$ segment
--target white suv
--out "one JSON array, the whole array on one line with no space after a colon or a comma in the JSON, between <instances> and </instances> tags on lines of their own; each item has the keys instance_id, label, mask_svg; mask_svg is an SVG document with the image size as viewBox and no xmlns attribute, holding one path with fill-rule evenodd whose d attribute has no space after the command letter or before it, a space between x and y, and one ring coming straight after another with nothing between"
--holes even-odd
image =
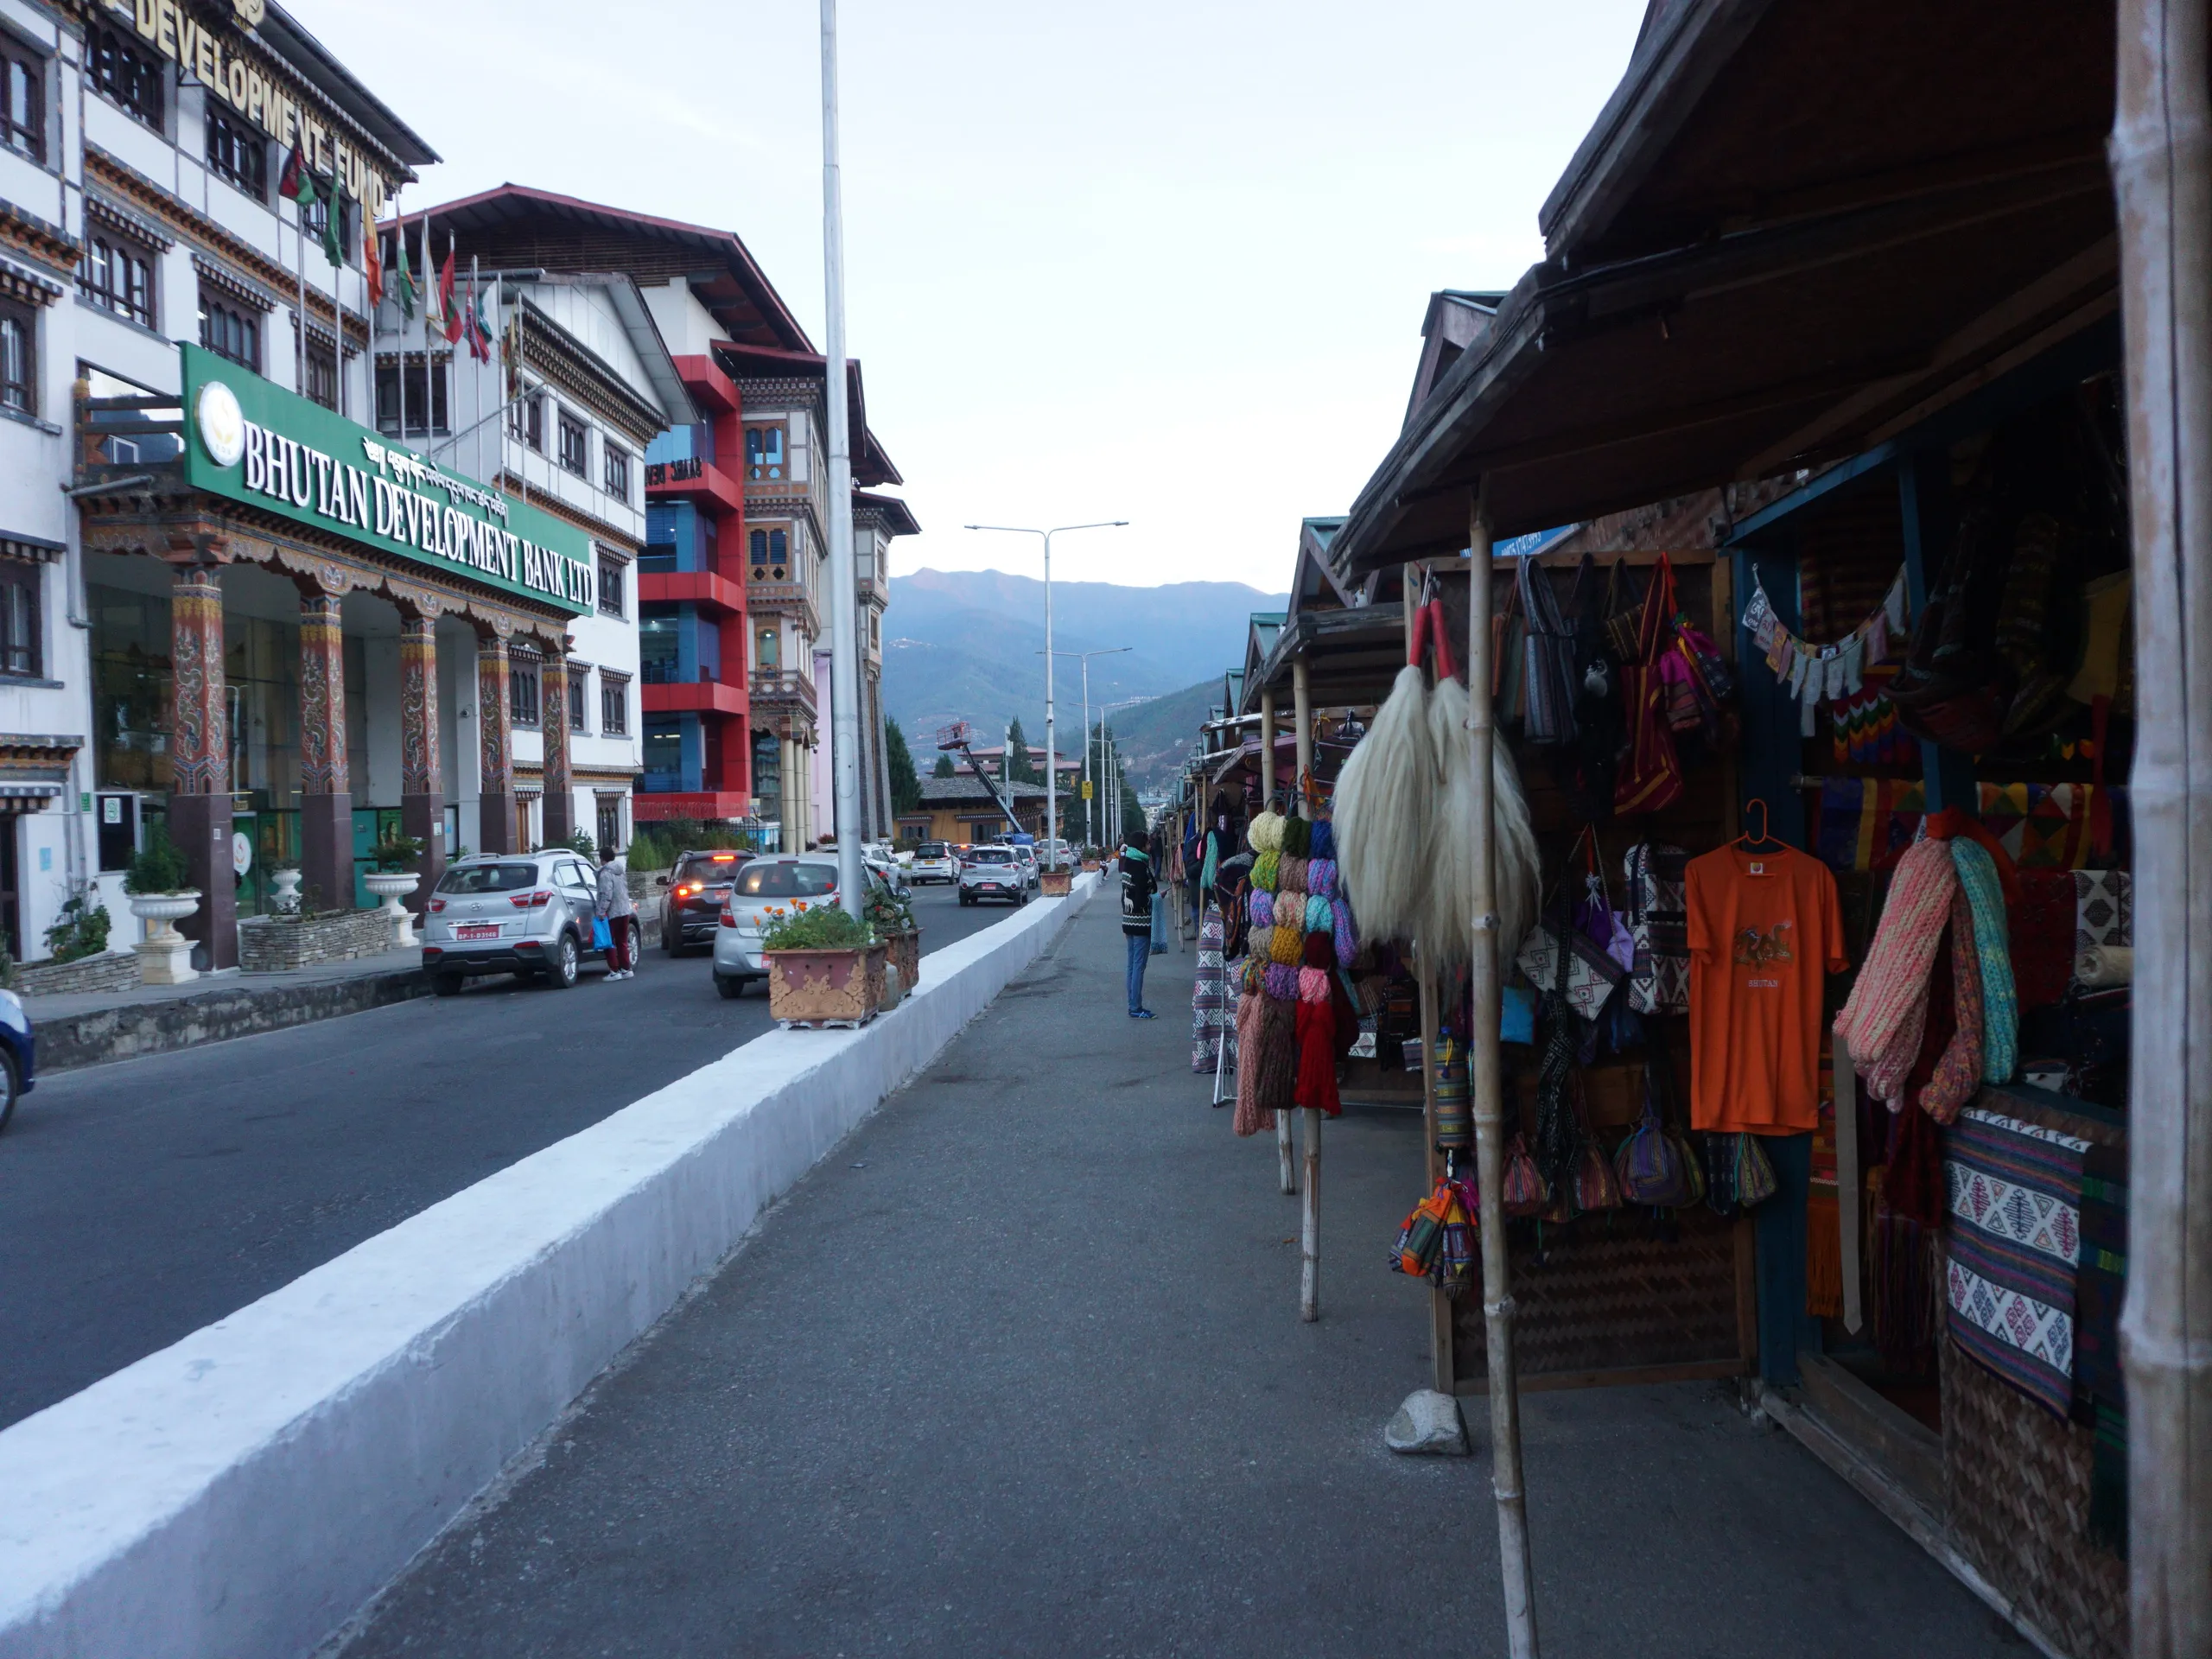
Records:
<instances>
[{"instance_id":1,"label":"white suv","mask_svg":"<svg viewBox=\"0 0 2212 1659\"><path fill-rule=\"evenodd\" d=\"M1032 879L1014 848L1000 845L983 845L972 848L962 861L958 880L958 901L963 906L974 905L987 898L1003 900L1019 906L1027 903Z\"/></svg>"},{"instance_id":2,"label":"white suv","mask_svg":"<svg viewBox=\"0 0 2212 1659\"><path fill-rule=\"evenodd\" d=\"M425 906L423 962L438 996L457 994L467 976L506 972L563 989L575 985L582 959L601 954L593 945L597 877L575 852L557 847L527 855L474 855L448 866Z\"/></svg>"},{"instance_id":3,"label":"white suv","mask_svg":"<svg viewBox=\"0 0 2212 1659\"><path fill-rule=\"evenodd\" d=\"M941 841L926 841L918 847L907 868L908 880L915 885L929 882L957 883L959 866L950 844Z\"/></svg>"}]
</instances>

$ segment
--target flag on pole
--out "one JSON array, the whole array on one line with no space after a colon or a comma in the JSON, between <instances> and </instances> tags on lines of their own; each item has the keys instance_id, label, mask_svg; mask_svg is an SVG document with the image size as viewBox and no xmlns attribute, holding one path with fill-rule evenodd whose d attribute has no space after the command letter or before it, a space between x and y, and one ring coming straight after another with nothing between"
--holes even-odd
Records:
<instances>
[{"instance_id":1,"label":"flag on pole","mask_svg":"<svg viewBox=\"0 0 2212 1659\"><path fill-rule=\"evenodd\" d=\"M342 267L345 263L345 206L346 198L341 178L334 173L331 178L322 229L322 244L329 264L334 267Z\"/></svg>"},{"instance_id":2,"label":"flag on pole","mask_svg":"<svg viewBox=\"0 0 2212 1659\"><path fill-rule=\"evenodd\" d=\"M306 163L301 147L296 140L289 150L278 186L279 196L303 206L322 200L322 194L313 169Z\"/></svg>"},{"instance_id":3,"label":"flag on pole","mask_svg":"<svg viewBox=\"0 0 2212 1659\"><path fill-rule=\"evenodd\" d=\"M473 303L471 308L471 322L474 337L472 344L479 360L487 362L492 360L493 354L493 338L492 326L486 309L484 291L478 287L472 273Z\"/></svg>"},{"instance_id":4,"label":"flag on pole","mask_svg":"<svg viewBox=\"0 0 2212 1659\"><path fill-rule=\"evenodd\" d=\"M392 276L394 291L403 313L403 320L411 321L415 315L418 289L410 268L404 218L396 221L396 268Z\"/></svg>"},{"instance_id":5,"label":"flag on pole","mask_svg":"<svg viewBox=\"0 0 2212 1659\"><path fill-rule=\"evenodd\" d=\"M385 282L380 248L381 227L365 217L363 260L368 303L372 315L380 306L385 295Z\"/></svg>"},{"instance_id":6,"label":"flag on pole","mask_svg":"<svg viewBox=\"0 0 2212 1659\"><path fill-rule=\"evenodd\" d=\"M423 218L422 245L424 264L424 312L426 350L432 334L442 332L444 321L427 211Z\"/></svg>"},{"instance_id":7,"label":"flag on pole","mask_svg":"<svg viewBox=\"0 0 2212 1659\"><path fill-rule=\"evenodd\" d=\"M454 290L456 276L456 252L452 237L449 232L448 255L442 268L439 279L438 308L443 324L442 331L448 344L453 343L460 339L463 326L461 315L454 302Z\"/></svg>"}]
</instances>

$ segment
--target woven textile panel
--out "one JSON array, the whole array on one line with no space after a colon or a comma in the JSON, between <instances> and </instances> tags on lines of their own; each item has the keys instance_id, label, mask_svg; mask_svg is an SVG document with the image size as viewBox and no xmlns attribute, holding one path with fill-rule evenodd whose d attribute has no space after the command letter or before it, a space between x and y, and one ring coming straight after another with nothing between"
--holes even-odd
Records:
<instances>
[{"instance_id":1,"label":"woven textile panel","mask_svg":"<svg viewBox=\"0 0 2212 1659\"><path fill-rule=\"evenodd\" d=\"M1564 1226L1544 1225L1541 1259L1529 1229L1516 1224L1510 1254L1518 1368L1521 1376L1727 1361L1741 1356L1749 1337L1739 1332L1736 1225L1700 1208L1680 1212L1677 1237L1669 1241L1647 1215L1627 1210L1584 1217ZM1477 1282L1454 1306L1455 1374L1465 1380L1484 1376L1486 1347L1478 1271Z\"/></svg>"}]
</instances>

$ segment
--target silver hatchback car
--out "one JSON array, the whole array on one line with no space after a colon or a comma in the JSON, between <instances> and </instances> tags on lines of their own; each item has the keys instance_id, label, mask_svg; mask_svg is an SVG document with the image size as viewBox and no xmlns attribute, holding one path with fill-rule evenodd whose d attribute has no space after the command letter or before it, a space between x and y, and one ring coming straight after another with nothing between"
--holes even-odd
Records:
<instances>
[{"instance_id":1,"label":"silver hatchback car","mask_svg":"<svg viewBox=\"0 0 2212 1659\"><path fill-rule=\"evenodd\" d=\"M474 855L449 865L425 905L423 959L437 995L453 995L468 976L505 972L563 988L575 985L582 960L603 955L593 944L596 875L574 851L557 847L526 855Z\"/></svg>"},{"instance_id":2,"label":"silver hatchback car","mask_svg":"<svg viewBox=\"0 0 2212 1659\"><path fill-rule=\"evenodd\" d=\"M739 871L715 932L713 971L716 988L723 998L739 998L750 981L766 978L768 969L761 950L760 926L771 907L788 908L795 902L833 906L839 902L837 865L833 853L766 855L752 860ZM886 888L882 878L864 866L864 878L874 891Z\"/></svg>"}]
</instances>

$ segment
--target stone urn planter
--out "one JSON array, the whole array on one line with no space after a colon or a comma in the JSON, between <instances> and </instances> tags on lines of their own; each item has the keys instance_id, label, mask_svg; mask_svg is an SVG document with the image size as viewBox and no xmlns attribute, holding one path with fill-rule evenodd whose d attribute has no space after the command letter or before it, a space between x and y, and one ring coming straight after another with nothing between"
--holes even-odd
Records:
<instances>
[{"instance_id":1,"label":"stone urn planter","mask_svg":"<svg viewBox=\"0 0 2212 1659\"><path fill-rule=\"evenodd\" d=\"M146 925L147 938L132 947L138 958L142 982L151 986L186 983L200 976L189 963L191 942L178 932L174 923L197 912L202 895L199 890L182 890L172 893L130 895L128 901L131 912Z\"/></svg>"},{"instance_id":2,"label":"stone urn planter","mask_svg":"<svg viewBox=\"0 0 2212 1659\"><path fill-rule=\"evenodd\" d=\"M1047 869L1039 873L1040 895L1049 897L1066 896L1071 893L1073 873L1066 868L1058 869Z\"/></svg>"},{"instance_id":3,"label":"stone urn planter","mask_svg":"<svg viewBox=\"0 0 2212 1659\"><path fill-rule=\"evenodd\" d=\"M889 934L886 941L888 963L898 969L905 992L911 992L918 982L920 956L920 931L918 928Z\"/></svg>"},{"instance_id":4,"label":"stone urn planter","mask_svg":"<svg viewBox=\"0 0 2212 1659\"><path fill-rule=\"evenodd\" d=\"M393 949L412 948L418 943L411 914L403 906L400 900L414 893L421 881L419 873L409 871L369 873L363 877L363 884L370 892L385 900L378 911L391 925Z\"/></svg>"},{"instance_id":5,"label":"stone urn planter","mask_svg":"<svg viewBox=\"0 0 2212 1659\"><path fill-rule=\"evenodd\" d=\"M295 867L273 870L270 874L272 885L270 905L273 914L296 915L302 903L301 886L303 873Z\"/></svg>"},{"instance_id":6,"label":"stone urn planter","mask_svg":"<svg viewBox=\"0 0 2212 1659\"><path fill-rule=\"evenodd\" d=\"M764 953L769 971L769 999L772 1017L788 1028L859 1027L874 1016L882 1000L888 945L880 944L836 949L778 950Z\"/></svg>"}]
</instances>

